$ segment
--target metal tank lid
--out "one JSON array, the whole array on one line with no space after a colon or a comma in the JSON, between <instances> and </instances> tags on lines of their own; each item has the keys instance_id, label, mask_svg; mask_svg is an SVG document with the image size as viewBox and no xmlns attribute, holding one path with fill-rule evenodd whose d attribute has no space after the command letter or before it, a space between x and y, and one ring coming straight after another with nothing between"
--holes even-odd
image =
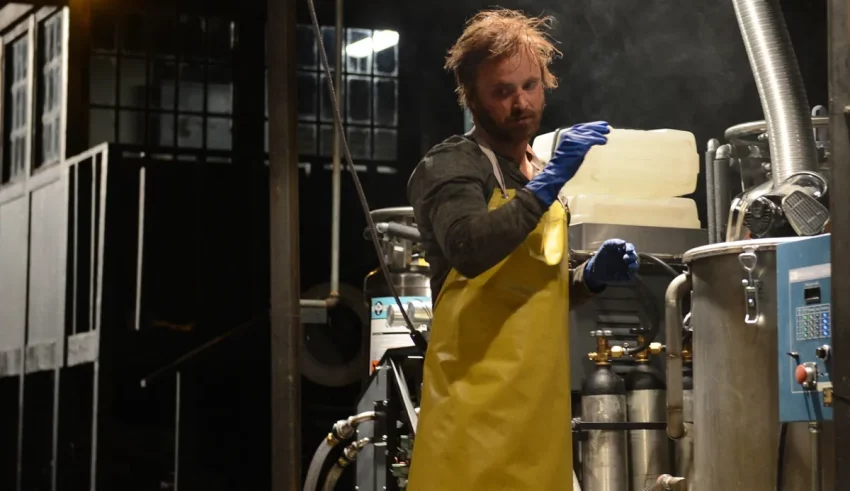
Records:
<instances>
[{"instance_id":1,"label":"metal tank lid","mask_svg":"<svg viewBox=\"0 0 850 491\"><path fill-rule=\"evenodd\" d=\"M763 251L767 251L774 250L778 244L791 242L805 239L805 237L786 237L784 238L777 238L755 239L728 242L724 242L702 246L692 249L684 253L683 258L683 263L688 264L696 260L704 258L729 254L742 253L745 247L754 247L758 250Z\"/></svg>"}]
</instances>

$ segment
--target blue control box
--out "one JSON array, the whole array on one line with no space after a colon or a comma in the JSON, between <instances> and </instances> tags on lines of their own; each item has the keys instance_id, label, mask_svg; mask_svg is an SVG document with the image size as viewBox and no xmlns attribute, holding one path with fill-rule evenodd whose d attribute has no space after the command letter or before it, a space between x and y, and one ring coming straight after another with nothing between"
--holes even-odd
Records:
<instances>
[{"instance_id":1,"label":"blue control box","mask_svg":"<svg viewBox=\"0 0 850 491\"><path fill-rule=\"evenodd\" d=\"M832 420L831 396L832 386L830 375L831 357L831 284L830 237L828 234L779 244L777 250L778 366L779 374L779 410L781 422L796 422Z\"/></svg>"}]
</instances>

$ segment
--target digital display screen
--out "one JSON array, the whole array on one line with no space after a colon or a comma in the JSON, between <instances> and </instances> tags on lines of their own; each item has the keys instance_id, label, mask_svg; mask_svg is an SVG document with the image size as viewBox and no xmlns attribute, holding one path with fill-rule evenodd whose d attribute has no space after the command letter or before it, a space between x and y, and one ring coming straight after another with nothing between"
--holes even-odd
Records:
<instances>
[{"instance_id":1,"label":"digital display screen","mask_svg":"<svg viewBox=\"0 0 850 491\"><path fill-rule=\"evenodd\" d=\"M821 303L821 291L820 286L808 286L804 288L804 300L807 305L816 304Z\"/></svg>"}]
</instances>

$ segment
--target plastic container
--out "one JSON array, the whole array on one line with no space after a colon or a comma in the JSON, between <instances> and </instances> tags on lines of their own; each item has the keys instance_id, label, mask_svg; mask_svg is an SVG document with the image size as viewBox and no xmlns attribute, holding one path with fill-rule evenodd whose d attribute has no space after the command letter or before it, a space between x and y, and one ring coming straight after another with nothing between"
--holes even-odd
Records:
<instances>
[{"instance_id":1,"label":"plastic container","mask_svg":"<svg viewBox=\"0 0 850 491\"><path fill-rule=\"evenodd\" d=\"M567 198L571 217L570 224L591 223L693 229L701 228L695 201L687 198L633 198L605 195L578 195Z\"/></svg>"},{"instance_id":2,"label":"plastic container","mask_svg":"<svg viewBox=\"0 0 850 491\"><path fill-rule=\"evenodd\" d=\"M562 193L568 196L595 194L639 198L664 198L688 195L695 192L700 163L694 135L690 132L670 129L648 130L611 129L606 145L593 147L588 154L578 172L564 187ZM556 139L562 130L538 136L533 143L534 153L544 162L548 162L554 150Z\"/></svg>"}]
</instances>

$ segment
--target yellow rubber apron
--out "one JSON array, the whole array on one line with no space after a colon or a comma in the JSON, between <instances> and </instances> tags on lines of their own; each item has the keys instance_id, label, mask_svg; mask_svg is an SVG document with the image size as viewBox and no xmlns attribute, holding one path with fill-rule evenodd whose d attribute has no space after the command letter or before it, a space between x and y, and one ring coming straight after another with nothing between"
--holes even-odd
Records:
<instances>
[{"instance_id":1,"label":"yellow rubber apron","mask_svg":"<svg viewBox=\"0 0 850 491\"><path fill-rule=\"evenodd\" d=\"M569 303L568 298L567 217L563 205L556 200L524 243L500 263L472 280L451 269L435 304L429 346L425 361L422 403L408 487L409 491L549 491L570 489L573 481L568 326ZM491 162L499 184L488 204L491 211L504 205L515 196L515 190L506 190L500 167L490 147L478 144Z\"/></svg>"}]
</instances>

